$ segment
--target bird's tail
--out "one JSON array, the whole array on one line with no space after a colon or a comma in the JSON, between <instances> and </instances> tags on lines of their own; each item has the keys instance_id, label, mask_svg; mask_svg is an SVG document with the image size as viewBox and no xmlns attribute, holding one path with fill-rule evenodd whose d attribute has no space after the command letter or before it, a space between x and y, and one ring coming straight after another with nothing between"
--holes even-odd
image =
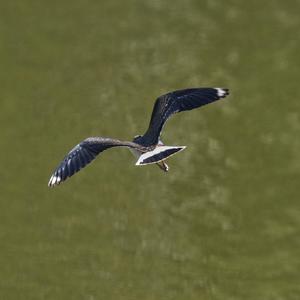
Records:
<instances>
[{"instance_id":1,"label":"bird's tail","mask_svg":"<svg viewBox=\"0 0 300 300\"><path fill-rule=\"evenodd\" d=\"M162 162L171 156L185 149L187 147L185 146L157 146L154 150L146 152L141 155L136 163L137 166L150 164Z\"/></svg>"}]
</instances>

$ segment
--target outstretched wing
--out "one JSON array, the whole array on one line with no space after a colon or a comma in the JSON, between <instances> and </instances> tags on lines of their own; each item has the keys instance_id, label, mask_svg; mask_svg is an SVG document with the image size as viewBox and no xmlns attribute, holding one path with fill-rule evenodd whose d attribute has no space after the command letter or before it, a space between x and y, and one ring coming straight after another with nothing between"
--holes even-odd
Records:
<instances>
[{"instance_id":1,"label":"outstretched wing","mask_svg":"<svg viewBox=\"0 0 300 300\"><path fill-rule=\"evenodd\" d=\"M86 139L77 145L67 154L63 160L56 169L50 179L48 185L50 187L57 185L64 181L78 171L83 168L93 160L95 159L98 154L107 149L118 146L124 146L132 148L137 148L141 150L141 146L131 142L121 141L115 139L98 137L91 137Z\"/></svg>"},{"instance_id":2,"label":"outstretched wing","mask_svg":"<svg viewBox=\"0 0 300 300\"><path fill-rule=\"evenodd\" d=\"M158 143L159 136L163 126L169 117L175 113L194 109L215 101L225 97L229 94L229 90L224 88L190 88L192 89L177 90L161 96L156 100L153 110L148 130L147 131L142 138L145 145L153 145Z\"/></svg>"}]
</instances>

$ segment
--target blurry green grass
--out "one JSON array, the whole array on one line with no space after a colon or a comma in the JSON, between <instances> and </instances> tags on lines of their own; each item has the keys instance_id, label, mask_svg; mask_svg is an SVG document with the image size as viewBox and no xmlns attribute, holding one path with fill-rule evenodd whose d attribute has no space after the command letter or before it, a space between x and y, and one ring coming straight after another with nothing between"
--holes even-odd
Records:
<instances>
[{"instance_id":1,"label":"blurry green grass","mask_svg":"<svg viewBox=\"0 0 300 300\"><path fill-rule=\"evenodd\" d=\"M299 28L298 3L273 1L264 3L257 1L242 3L238 1L136 1L114 1L74 1L52 2L16 1L0 3L0 82L1 167L0 236L0 299L289 299L298 299L299 292L299 196L297 178L299 171L299 96L298 87L299 43L295 36ZM167 144L188 145L187 149L170 160L170 173L165 175L156 168L135 168L132 155L125 149L114 149L104 153L92 164L56 189L47 189L47 183L51 172L67 151L87 136L99 135L128 139L146 130L155 98L168 91L192 86L225 86L231 89L231 98L186 114L180 114L166 124L163 137Z\"/></svg>"}]
</instances>

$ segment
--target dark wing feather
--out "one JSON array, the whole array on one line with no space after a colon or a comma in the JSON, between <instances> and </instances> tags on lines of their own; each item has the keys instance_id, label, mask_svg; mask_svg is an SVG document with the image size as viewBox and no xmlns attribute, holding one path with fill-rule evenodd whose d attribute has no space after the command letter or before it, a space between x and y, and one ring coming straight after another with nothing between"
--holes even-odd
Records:
<instances>
[{"instance_id":1,"label":"dark wing feather","mask_svg":"<svg viewBox=\"0 0 300 300\"><path fill-rule=\"evenodd\" d=\"M176 113L183 111L191 110L197 108L215 101L225 97L229 94L229 90L222 88L190 88L192 89L177 90L161 96L156 100L153 110L148 130L147 131L142 138L142 143L147 146L157 144L159 139L160 133L162 129L164 124L170 116Z\"/></svg>"},{"instance_id":2,"label":"dark wing feather","mask_svg":"<svg viewBox=\"0 0 300 300\"><path fill-rule=\"evenodd\" d=\"M141 146L131 142L123 142L115 139L98 137L92 137L86 139L77 145L67 154L63 160L56 169L50 179L48 185L49 187L57 185L64 181L69 177L70 177L88 164L95 159L97 155L107 149L118 146L124 146L132 148L136 148L142 151Z\"/></svg>"}]
</instances>

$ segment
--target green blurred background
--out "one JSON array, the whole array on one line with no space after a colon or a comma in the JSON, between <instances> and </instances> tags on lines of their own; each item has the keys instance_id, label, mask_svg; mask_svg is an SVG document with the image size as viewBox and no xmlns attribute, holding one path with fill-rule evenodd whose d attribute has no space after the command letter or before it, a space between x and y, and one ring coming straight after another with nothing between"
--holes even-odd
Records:
<instances>
[{"instance_id":1,"label":"green blurred background","mask_svg":"<svg viewBox=\"0 0 300 300\"><path fill-rule=\"evenodd\" d=\"M299 19L300 1L178 0L162 1L118 0L96 1L24 1L1 1L0 8L0 122L1 126L0 213L0 299L156 299L233 299L273 300L300 299L300 227L299 180L300 166ZM57 188L50 189L46 186L51 173L66 153L76 144L88 136L106 136L128 139L146 130L155 98L170 90L200 86L221 86L230 88L232 95L224 100L172 118L165 127L162 140L169 145L188 145L187 149L169 160L170 172L166 175L155 166L135 167L133 158L127 149L113 149L104 153L92 164Z\"/></svg>"}]
</instances>

